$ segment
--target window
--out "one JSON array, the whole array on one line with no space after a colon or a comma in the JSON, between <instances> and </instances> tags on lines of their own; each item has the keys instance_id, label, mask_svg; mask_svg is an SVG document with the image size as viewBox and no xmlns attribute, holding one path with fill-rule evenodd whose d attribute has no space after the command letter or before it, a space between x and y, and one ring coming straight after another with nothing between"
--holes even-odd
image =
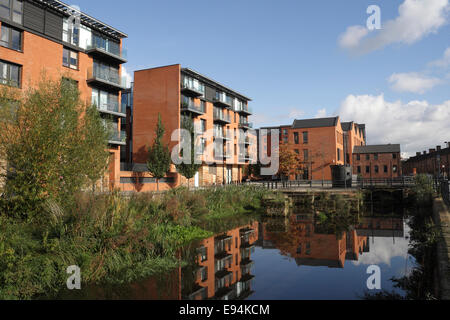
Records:
<instances>
[{"instance_id":1,"label":"window","mask_svg":"<svg viewBox=\"0 0 450 320\"><path fill-rule=\"evenodd\" d=\"M283 141L286 145L288 142L288 136L284 136L283 139Z\"/></svg>"},{"instance_id":2,"label":"window","mask_svg":"<svg viewBox=\"0 0 450 320\"><path fill-rule=\"evenodd\" d=\"M206 120L202 119L201 120L201 127L202 133L205 133L206 131Z\"/></svg>"},{"instance_id":3,"label":"window","mask_svg":"<svg viewBox=\"0 0 450 320\"><path fill-rule=\"evenodd\" d=\"M203 282L207 280L208 278L208 269L209 268L205 267L201 270L201 281Z\"/></svg>"},{"instance_id":4,"label":"window","mask_svg":"<svg viewBox=\"0 0 450 320\"><path fill-rule=\"evenodd\" d=\"M370 160L370 154L366 154L366 160Z\"/></svg>"},{"instance_id":5,"label":"window","mask_svg":"<svg viewBox=\"0 0 450 320\"><path fill-rule=\"evenodd\" d=\"M4 47L19 51L23 50L22 49L22 33L21 31L7 26L3 24L1 27L1 32L0 45Z\"/></svg>"},{"instance_id":6,"label":"window","mask_svg":"<svg viewBox=\"0 0 450 320\"><path fill-rule=\"evenodd\" d=\"M287 129L283 129L283 135L288 135L288 130Z\"/></svg>"},{"instance_id":7,"label":"window","mask_svg":"<svg viewBox=\"0 0 450 320\"><path fill-rule=\"evenodd\" d=\"M309 137L308 136L308 132L303 132L303 142L304 144L308 144Z\"/></svg>"},{"instance_id":8,"label":"window","mask_svg":"<svg viewBox=\"0 0 450 320\"><path fill-rule=\"evenodd\" d=\"M388 166L386 165L384 165L384 173L387 173L388 171Z\"/></svg>"},{"instance_id":9,"label":"window","mask_svg":"<svg viewBox=\"0 0 450 320\"><path fill-rule=\"evenodd\" d=\"M299 150L297 149L296 149L293 151L297 154L299 154Z\"/></svg>"},{"instance_id":10,"label":"window","mask_svg":"<svg viewBox=\"0 0 450 320\"><path fill-rule=\"evenodd\" d=\"M374 160L378 160L378 154L374 154Z\"/></svg>"},{"instance_id":11,"label":"window","mask_svg":"<svg viewBox=\"0 0 450 320\"><path fill-rule=\"evenodd\" d=\"M72 25L69 25L69 19L65 18L63 22L63 32L62 37L63 41L77 46L79 45L79 39L80 31L77 26L76 23L72 23Z\"/></svg>"},{"instance_id":12,"label":"window","mask_svg":"<svg viewBox=\"0 0 450 320\"><path fill-rule=\"evenodd\" d=\"M393 168L393 173L397 173L398 168L397 165L394 165Z\"/></svg>"},{"instance_id":13,"label":"window","mask_svg":"<svg viewBox=\"0 0 450 320\"><path fill-rule=\"evenodd\" d=\"M397 154L394 153L393 155L393 159L397 159Z\"/></svg>"},{"instance_id":14,"label":"window","mask_svg":"<svg viewBox=\"0 0 450 320\"><path fill-rule=\"evenodd\" d=\"M357 169L357 173L360 174L361 174L361 166L358 166Z\"/></svg>"},{"instance_id":15,"label":"window","mask_svg":"<svg viewBox=\"0 0 450 320\"><path fill-rule=\"evenodd\" d=\"M0 84L3 84L8 85L14 87L20 87L21 71L21 66L2 61L0 61Z\"/></svg>"},{"instance_id":16,"label":"window","mask_svg":"<svg viewBox=\"0 0 450 320\"><path fill-rule=\"evenodd\" d=\"M304 151L303 149L304 161L308 161L309 155L309 154L308 150L305 149Z\"/></svg>"},{"instance_id":17,"label":"window","mask_svg":"<svg viewBox=\"0 0 450 320\"><path fill-rule=\"evenodd\" d=\"M377 165L375 165L374 170L375 168L375 173L378 174L379 172L379 166Z\"/></svg>"},{"instance_id":18,"label":"window","mask_svg":"<svg viewBox=\"0 0 450 320\"><path fill-rule=\"evenodd\" d=\"M18 0L0 0L0 18L4 18L12 21L19 24L22 24L23 12L23 5L22 1Z\"/></svg>"},{"instance_id":19,"label":"window","mask_svg":"<svg viewBox=\"0 0 450 320\"><path fill-rule=\"evenodd\" d=\"M96 105L99 110L111 111L115 112L119 112L118 95L113 93L109 93L105 91L100 90L93 88L92 91L92 99L91 101L93 105Z\"/></svg>"},{"instance_id":20,"label":"window","mask_svg":"<svg viewBox=\"0 0 450 320\"><path fill-rule=\"evenodd\" d=\"M78 68L78 52L65 48L63 48L63 66L73 69L77 70Z\"/></svg>"},{"instance_id":21,"label":"window","mask_svg":"<svg viewBox=\"0 0 450 320\"><path fill-rule=\"evenodd\" d=\"M337 157L338 159L336 160L341 161L341 151L338 147L337 152Z\"/></svg>"},{"instance_id":22,"label":"window","mask_svg":"<svg viewBox=\"0 0 450 320\"><path fill-rule=\"evenodd\" d=\"M360 161L361 159L361 158L360 154L357 154L357 160Z\"/></svg>"},{"instance_id":23,"label":"window","mask_svg":"<svg viewBox=\"0 0 450 320\"><path fill-rule=\"evenodd\" d=\"M299 134L300 133L296 132L294 134L294 142L295 144L299 144Z\"/></svg>"},{"instance_id":24,"label":"window","mask_svg":"<svg viewBox=\"0 0 450 320\"><path fill-rule=\"evenodd\" d=\"M366 173L370 173L370 167L368 166L366 166Z\"/></svg>"}]
</instances>

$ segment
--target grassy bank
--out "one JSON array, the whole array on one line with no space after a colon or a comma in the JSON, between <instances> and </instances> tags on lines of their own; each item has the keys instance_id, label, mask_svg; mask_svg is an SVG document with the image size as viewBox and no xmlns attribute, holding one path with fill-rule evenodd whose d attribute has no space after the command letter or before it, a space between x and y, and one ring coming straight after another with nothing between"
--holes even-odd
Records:
<instances>
[{"instance_id":1,"label":"grassy bank","mask_svg":"<svg viewBox=\"0 0 450 320\"><path fill-rule=\"evenodd\" d=\"M43 294L50 295L64 288L67 280L66 267L73 265L81 267L82 284L105 283L126 283L174 268L181 263L178 258L179 248L193 241L206 238L216 233L249 221L261 208L262 200L269 191L252 187L231 187L193 191L181 188L162 194L137 194L128 199L117 193L107 195L79 194L74 203L63 207L54 203L47 203L40 219L26 220L10 217L7 212L0 213L0 299L31 299Z\"/></svg>"}]
</instances>

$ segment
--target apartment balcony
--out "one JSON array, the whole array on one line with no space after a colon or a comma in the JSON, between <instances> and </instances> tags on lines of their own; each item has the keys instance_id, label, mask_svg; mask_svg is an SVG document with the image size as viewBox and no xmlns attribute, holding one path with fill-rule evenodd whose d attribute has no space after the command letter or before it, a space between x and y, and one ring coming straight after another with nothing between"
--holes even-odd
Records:
<instances>
[{"instance_id":1,"label":"apartment balcony","mask_svg":"<svg viewBox=\"0 0 450 320\"><path fill-rule=\"evenodd\" d=\"M250 235L255 233L255 230L251 228L244 228L240 230L240 233L241 237Z\"/></svg>"},{"instance_id":2,"label":"apartment balcony","mask_svg":"<svg viewBox=\"0 0 450 320\"><path fill-rule=\"evenodd\" d=\"M188 293L183 293L183 298L189 300L196 300L198 297L200 300L204 300L207 299L207 287L203 287L197 284L194 284L194 285Z\"/></svg>"},{"instance_id":3,"label":"apartment balcony","mask_svg":"<svg viewBox=\"0 0 450 320\"><path fill-rule=\"evenodd\" d=\"M230 296L234 293L233 291L234 288L230 286L231 287L223 287L217 290L215 296L216 299L221 300L230 300Z\"/></svg>"},{"instance_id":4,"label":"apartment balcony","mask_svg":"<svg viewBox=\"0 0 450 320\"><path fill-rule=\"evenodd\" d=\"M85 50L87 54L93 57L103 61L107 61L114 64L122 64L127 62L127 51L123 48L116 52L109 50L94 42L87 45Z\"/></svg>"},{"instance_id":5,"label":"apartment balcony","mask_svg":"<svg viewBox=\"0 0 450 320\"><path fill-rule=\"evenodd\" d=\"M181 83L181 91L182 93L192 97L203 97L205 93L204 88L196 87L198 86L191 85L187 83Z\"/></svg>"},{"instance_id":6,"label":"apartment balcony","mask_svg":"<svg viewBox=\"0 0 450 320\"><path fill-rule=\"evenodd\" d=\"M243 107L237 109L236 111L241 114L250 115L254 114L253 113L253 111L251 107L247 106L243 106Z\"/></svg>"},{"instance_id":7,"label":"apartment balcony","mask_svg":"<svg viewBox=\"0 0 450 320\"><path fill-rule=\"evenodd\" d=\"M239 128L246 129L251 129L253 128L253 124L246 121L243 121L239 122Z\"/></svg>"},{"instance_id":8,"label":"apartment balcony","mask_svg":"<svg viewBox=\"0 0 450 320\"><path fill-rule=\"evenodd\" d=\"M240 266L244 268L248 268L254 265L254 261L253 261L248 258L244 258L246 259L241 260Z\"/></svg>"},{"instance_id":9,"label":"apartment balcony","mask_svg":"<svg viewBox=\"0 0 450 320\"><path fill-rule=\"evenodd\" d=\"M221 280L223 279L232 277L232 272L227 270L226 268L215 273L215 277L217 280Z\"/></svg>"},{"instance_id":10,"label":"apartment balcony","mask_svg":"<svg viewBox=\"0 0 450 320\"><path fill-rule=\"evenodd\" d=\"M87 82L88 84L108 90L118 91L126 89L126 77L120 77L118 73L110 72L105 72L97 68L89 67L87 74Z\"/></svg>"},{"instance_id":11,"label":"apartment balcony","mask_svg":"<svg viewBox=\"0 0 450 320\"><path fill-rule=\"evenodd\" d=\"M239 154L239 160L242 161L251 161L252 159L250 155L251 154L245 153L247 154Z\"/></svg>"},{"instance_id":12,"label":"apartment balcony","mask_svg":"<svg viewBox=\"0 0 450 320\"><path fill-rule=\"evenodd\" d=\"M214 121L226 124L230 124L231 123L231 119L230 116L221 112L214 111L213 114L213 119Z\"/></svg>"},{"instance_id":13,"label":"apartment balcony","mask_svg":"<svg viewBox=\"0 0 450 320\"><path fill-rule=\"evenodd\" d=\"M232 109L233 107L233 102L230 100L229 100L219 97L215 96L217 97L213 98L213 102L216 106L220 106L220 107Z\"/></svg>"},{"instance_id":14,"label":"apartment balcony","mask_svg":"<svg viewBox=\"0 0 450 320\"><path fill-rule=\"evenodd\" d=\"M126 106L127 105L116 102L111 103L103 104L99 106L96 106L100 113L108 114L111 115L119 117L126 118Z\"/></svg>"},{"instance_id":15,"label":"apartment balcony","mask_svg":"<svg viewBox=\"0 0 450 320\"><path fill-rule=\"evenodd\" d=\"M120 132L114 132L114 133L110 135L108 142L109 144L114 145L120 145L125 146L126 144L126 138L127 138L125 130Z\"/></svg>"},{"instance_id":16,"label":"apartment balcony","mask_svg":"<svg viewBox=\"0 0 450 320\"><path fill-rule=\"evenodd\" d=\"M190 112L197 115L203 115L206 113L205 106L205 105L200 103L200 104L189 102L191 103L186 102L182 102L181 105L181 111L184 112Z\"/></svg>"},{"instance_id":17,"label":"apartment balcony","mask_svg":"<svg viewBox=\"0 0 450 320\"><path fill-rule=\"evenodd\" d=\"M225 134L223 132L214 130L213 137L216 139L214 140L218 140L231 141L232 140L231 137L229 137Z\"/></svg>"}]
</instances>

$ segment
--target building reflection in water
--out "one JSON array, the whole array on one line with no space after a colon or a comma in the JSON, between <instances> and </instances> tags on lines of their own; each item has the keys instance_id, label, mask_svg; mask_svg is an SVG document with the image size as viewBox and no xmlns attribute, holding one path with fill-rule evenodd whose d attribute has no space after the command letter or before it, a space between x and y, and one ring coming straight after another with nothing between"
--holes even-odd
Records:
<instances>
[{"instance_id":1,"label":"building reflection in water","mask_svg":"<svg viewBox=\"0 0 450 320\"><path fill-rule=\"evenodd\" d=\"M220 234L202 241L196 251L194 259L197 263L193 270L190 268L184 268L181 273L182 281L182 299L196 300L211 299L229 300L234 299L244 299L248 297L252 294L252 281L254 277L251 273L253 263L251 256L258 238L258 221L254 223Z\"/></svg>"},{"instance_id":2,"label":"building reflection in water","mask_svg":"<svg viewBox=\"0 0 450 320\"><path fill-rule=\"evenodd\" d=\"M259 225L259 239L257 244L264 249L278 249L281 254L294 259L299 266L323 266L331 268L343 268L346 261L358 261L361 255L370 251L370 238L383 237L392 237L395 244L395 237L403 237L404 233L404 228L403 217L399 216L393 217L365 217L361 218L359 224L355 226L349 226L349 230L337 235L334 233L328 233L326 229L316 224L313 214L292 214L288 219L269 219Z\"/></svg>"}]
</instances>

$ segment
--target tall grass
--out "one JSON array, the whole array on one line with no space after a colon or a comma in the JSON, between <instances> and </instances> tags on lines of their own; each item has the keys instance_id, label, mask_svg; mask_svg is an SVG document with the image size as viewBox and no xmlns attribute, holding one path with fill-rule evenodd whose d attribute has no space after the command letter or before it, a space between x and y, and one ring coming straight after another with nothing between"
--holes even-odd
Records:
<instances>
[{"instance_id":1,"label":"tall grass","mask_svg":"<svg viewBox=\"0 0 450 320\"><path fill-rule=\"evenodd\" d=\"M262 189L251 187L224 187L226 188L191 191L182 188L173 190L163 194L135 194L131 198L127 198L118 193L99 195L83 193L78 194L74 203L64 206L48 202L41 216L46 218L33 221L22 220L5 212L0 212L0 299L31 299L41 295L52 295L64 288L67 280L66 267L73 265L81 267L82 284L117 284L126 283L174 268L182 263L179 252L182 247L194 241L209 237L216 233L249 221L261 207L262 199L269 192Z\"/></svg>"}]
</instances>

